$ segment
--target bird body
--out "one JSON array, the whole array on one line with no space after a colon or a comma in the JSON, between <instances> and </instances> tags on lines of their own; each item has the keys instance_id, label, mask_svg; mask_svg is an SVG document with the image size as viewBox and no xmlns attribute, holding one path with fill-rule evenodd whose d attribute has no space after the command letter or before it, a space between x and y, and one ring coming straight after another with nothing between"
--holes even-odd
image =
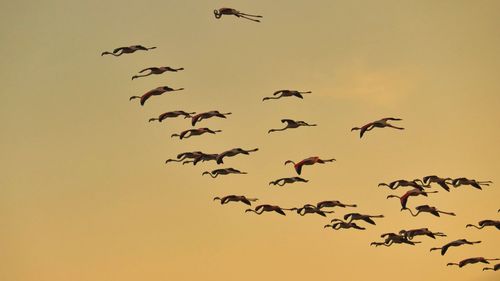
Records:
<instances>
[{"instance_id":1,"label":"bird body","mask_svg":"<svg viewBox=\"0 0 500 281\"><path fill-rule=\"evenodd\" d=\"M442 178L435 175L431 175L429 176L423 177L423 183L429 185L432 183L436 183L442 187L444 189L449 192L450 190L449 186L448 185L448 181L450 181L453 179L449 178Z\"/></svg>"},{"instance_id":2,"label":"bird body","mask_svg":"<svg viewBox=\"0 0 500 281\"><path fill-rule=\"evenodd\" d=\"M478 222L479 226L478 226L471 224L467 224L466 227L474 227L478 229L481 229L485 227L492 226L496 227L499 231L500 229L500 221L498 220L491 220L487 219L489 220L482 220Z\"/></svg>"},{"instance_id":3,"label":"bird body","mask_svg":"<svg viewBox=\"0 0 500 281\"><path fill-rule=\"evenodd\" d=\"M210 172L206 171L201 174L203 175L207 174L209 175L213 178L215 178L220 175L239 174L247 174L246 172L242 172L236 169L232 168L226 168L224 169L216 169Z\"/></svg>"},{"instance_id":4,"label":"bird body","mask_svg":"<svg viewBox=\"0 0 500 281\"><path fill-rule=\"evenodd\" d=\"M175 69L167 66L164 66L160 67L152 67L146 68L138 72L141 73L148 71L149 72L142 75L136 75L132 76L132 80L136 79L137 78L144 77L155 74L156 75L163 74L163 73L168 71L172 72L176 72L182 70L184 70L184 68L179 68Z\"/></svg>"},{"instance_id":5,"label":"bird body","mask_svg":"<svg viewBox=\"0 0 500 281\"><path fill-rule=\"evenodd\" d=\"M378 186L386 186L393 190L394 190L400 187L409 187L416 188L422 190L425 188L423 187L428 187L428 185L420 184L418 182L419 180L417 179L410 181L402 179L388 183L390 184L383 183L379 183Z\"/></svg>"},{"instance_id":6,"label":"bird body","mask_svg":"<svg viewBox=\"0 0 500 281\"><path fill-rule=\"evenodd\" d=\"M465 239L460 239L448 243L441 247L437 248L431 248L430 251L439 250L441 250L441 255L445 255L449 248L452 247L456 247L464 245L471 245L481 243L481 241L469 241Z\"/></svg>"},{"instance_id":7,"label":"bird body","mask_svg":"<svg viewBox=\"0 0 500 281\"><path fill-rule=\"evenodd\" d=\"M426 192L416 188L406 192L403 196L391 195L387 196L387 199L392 198L396 198L400 199L401 206L402 206L401 210L407 209L406 205L409 198L409 197L414 196L420 196L418 195L426 196L430 193L437 193L437 191L430 191Z\"/></svg>"},{"instance_id":8,"label":"bird body","mask_svg":"<svg viewBox=\"0 0 500 281\"><path fill-rule=\"evenodd\" d=\"M253 212L259 215L260 215L264 212L276 212L284 216L286 216L285 212L283 211L288 210L292 210L290 209L286 209L275 205L264 204L262 205L256 206L255 209L248 209L244 211L247 212Z\"/></svg>"},{"instance_id":9,"label":"bird body","mask_svg":"<svg viewBox=\"0 0 500 281\"><path fill-rule=\"evenodd\" d=\"M307 214L318 214L324 217L326 217L326 213L332 213L335 211L323 211L318 208L315 205L307 204L300 208L291 208L291 210L295 210L299 215L303 216Z\"/></svg>"},{"instance_id":10,"label":"bird body","mask_svg":"<svg viewBox=\"0 0 500 281\"><path fill-rule=\"evenodd\" d=\"M337 200L330 200L326 201L322 201L317 203L316 206L320 209L330 207L339 207L343 208L350 207L357 207L357 205L355 204L344 204Z\"/></svg>"},{"instance_id":11,"label":"bird body","mask_svg":"<svg viewBox=\"0 0 500 281\"><path fill-rule=\"evenodd\" d=\"M192 116L192 122L191 120L192 126L195 126L196 124L204 119L212 118L213 117L226 118L226 115L230 115L231 113L232 112L225 113L221 113L218 111L214 111L211 111L200 113L196 115Z\"/></svg>"},{"instance_id":12,"label":"bird body","mask_svg":"<svg viewBox=\"0 0 500 281\"><path fill-rule=\"evenodd\" d=\"M410 240L411 240L416 236L427 236L433 238L431 239L436 239L436 236L445 237L447 235L441 232L433 232L431 231L427 228L418 228L420 229L402 230L398 233L402 235L403 235Z\"/></svg>"},{"instance_id":13,"label":"bird body","mask_svg":"<svg viewBox=\"0 0 500 281\"><path fill-rule=\"evenodd\" d=\"M254 202L258 200L257 198L248 198L244 196L240 195L229 195L222 197L223 198L217 197L213 198L214 202L216 200L220 200L220 204L222 205L226 204L230 202L241 202L247 205L251 205L251 202Z\"/></svg>"},{"instance_id":14,"label":"bird body","mask_svg":"<svg viewBox=\"0 0 500 281\"><path fill-rule=\"evenodd\" d=\"M469 264L482 263L489 264L489 260L490 261L500 260L500 259L496 258L492 259L487 259L483 257L474 257L472 258L465 259L457 263L448 263L447 266L456 265L460 267L460 268Z\"/></svg>"},{"instance_id":15,"label":"bird body","mask_svg":"<svg viewBox=\"0 0 500 281\"><path fill-rule=\"evenodd\" d=\"M473 179L469 179L464 177L460 178L454 179L452 181L452 184L455 188L460 186L463 185L470 185L475 188L481 190L483 185L485 186L489 186L490 183L492 183L492 181L477 181Z\"/></svg>"},{"instance_id":16,"label":"bird body","mask_svg":"<svg viewBox=\"0 0 500 281\"><path fill-rule=\"evenodd\" d=\"M446 212L438 210L437 208L432 206L426 205L421 205L414 208L418 211L414 214L409 208L404 208L407 210L411 213L412 216L418 216L419 212L420 213L426 212L438 217L440 217L440 214L445 214L453 216L456 216L456 214L452 212Z\"/></svg>"},{"instance_id":17,"label":"bird body","mask_svg":"<svg viewBox=\"0 0 500 281\"><path fill-rule=\"evenodd\" d=\"M392 125L387 121L399 121L403 119L388 117L390 118L383 118L379 120L372 122L369 123L361 127L355 127L351 129L351 131L360 130L360 138L362 138L365 132L372 130L374 128L383 128L388 127L400 130L404 130L404 128L398 127Z\"/></svg>"},{"instance_id":18,"label":"bird body","mask_svg":"<svg viewBox=\"0 0 500 281\"><path fill-rule=\"evenodd\" d=\"M149 122L156 121L162 122L164 120L168 118L174 118L180 116L184 116L184 118L191 118L191 115L196 114L195 112L188 112L180 110L176 111L171 111L163 113L156 118L151 118L150 117Z\"/></svg>"},{"instance_id":19,"label":"bird body","mask_svg":"<svg viewBox=\"0 0 500 281\"><path fill-rule=\"evenodd\" d=\"M275 92L274 92L272 97L264 97L262 101L273 99L279 99L283 97L291 97L293 96L298 98L303 99L303 94L307 94L311 93L311 91L307 91L303 92L295 90L280 90Z\"/></svg>"},{"instance_id":20,"label":"bird body","mask_svg":"<svg viewBox=\"0 0 500 281\"><path fill-rule=\"evenodd\" d=\"M385 216L381 215L366 215L358 213L349 213L344 215L344 219L346 220L350 219L349 220L348 222L352 222L354 220L362 220L370 224L375 225L376 225L375 221L371 219L374 218L382 218Z\"/></svg>"},{"instance_id":21,"label":"bird body","mask_svg":"<svg viewBox=\"0 0 500 281\"><path fill-rule=\"evenodd\" d=\"M171 137L179 137L179 139L189 138L190 137L194 136L198 136L206 133L215 134L223 131L219 130L212 130L208 128L204 127L206 128L189 129L184 131L179 134L172 134Z\"/></svg>"},{"instance_id":22,"label":"bird body","mask_svg":"<svg viewBox=\"0 0 500 281\"><path fill-rule=\"evenodd\" d=\"M223 158L226 157L231 157L235 156L239 154L242 154L249 155L251 151L252 152L258 151L258 148L253 149L249 150L245 150L241 148L235 148L221 153L217 156L216 160L217 164L222 164L223 162Z\"/></svg>"},{"instance_id":23,"label":"bird body","mask_svg":"<svg viewBox=\"0 0 500 281\"><path fill-rule=\"evenodd\" d=\"M151 50L156 48L157 47L152 47L148 48L141 45L132 45L134 46L122 47L116 48L111 52L106 51L101 54L101 56L107 55L120 56L124 54L130 54L140 50L146 51Z\"/></svg>"},{"instance_id":24,"label":"bird body","mask_svg":"<svg viewBox=\"0 0 500 281\"><path fill-rule=\"evenodd\" d=\"M369 245L380 246L384 246L388 247L392 245L393 244L403 244L414 245L422 242L416 241L410 241L406 236L394 233L385 233L380 236L385 239L383 242L373 242Z\"/></svg>"},{"instance_id":25,"label":"bird body","mask_svg":"<svg viewBox=\"0 0 500 281\"><path fill-rule=\"evenodd\" d=\"M133 96L128 100L139 99L140 99L140 103L142 107L146 101L151 97L154 96L158 96L163 94L167 92L177 91L184 90L184 88L182 88L174 89L167 86L161 86L163 87L158 87L147 92L141 96Z\"/></svg>"},{"instance_id":26,"label":"bird body","mask_svg":"<svg viewBox=\"0 0 500 281\"><path fill-rule=\"evenodd\" d=\"M308 124L307 122L303 121L297 121L290 119L282 119L281 121L282 123L286 123L286 125L284 128L278 129L271 129L267 132L269 133L279 131L283 131L288 129L292 129L304 126L318 126L315 124Z\"/></svg>"},{"instance_id":27,"label":"bird body","mask_svg":"<svg viewBox=\"0 0 500 281\"><path fill-rule=\"evenodd\" d=\"M327 159L323 160L316 156L314 156L305 159L297 163L294 162L290 160L285 161L285 165L289 163L292 163L294 166L295 171L300 175L301 173L302 167L305 165L313 165L317 163L323 164L327 162L332 162L337 160L335 159Z\"/></svg>"},{"instance_id":28,"label":"bird body","mask_svg":"<svg viewBox=\"0 0 500 281\"><path fill-rule=\"evenodd\" d=\"M298 182L303 182L307 183L309 181L299 177L290 177L288 178L281 178L270 182L269 185L274 185L283 186L286 184L288 184Z\"/></svg>"},{"instance_id":29,"label":"bird body","mask_svg":"<svg viewBox=\"0 0 500 281\"><path fill-rule=\"evenodd\" d=\"M235 9L231 8L221 8L214 10L214 12L215 18L219 19L224 15L233 15L237 17L247 19L256 22L260 22L260 20L252 18L254 17L258 18L262 18L262 16L243 13Z\"/></svg>"},{"instance_id":30,"label":"bird body","mask_svg":"<svg viewBox=\"0 0 500 281\"><path fill-rule=\"evenodd\" d=\"M360 230L365 230L366 228L358 226L356 223L352 222L346 222L339 219L332 219L331 222L333 224L329 225L325 225L324 228L330 227L335 230L343 229L347 229L352 228Z\"/></svg>"}]
</instances>

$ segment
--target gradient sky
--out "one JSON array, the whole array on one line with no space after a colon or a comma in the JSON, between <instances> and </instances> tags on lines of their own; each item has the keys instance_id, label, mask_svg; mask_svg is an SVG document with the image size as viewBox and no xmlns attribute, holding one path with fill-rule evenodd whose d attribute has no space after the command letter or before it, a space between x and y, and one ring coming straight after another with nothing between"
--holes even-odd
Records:
<instances>
[{"instance_id":1,"label":"gradient sky","mask_svg":"<svg viewBox=\"0 0 500 281\"><path fill-rule=\"evenodd\" d=\"M284 0L262 1L83 1L5 1L0 12L0 80L2 85L0 111L0 171L0 279L9 281L256 280L338 279L343 280L445 280L498 280L498 273L481 271L482 265L472 265L461 269L444 266L472 256L500 257L498 231L491 229L465 229L465 224L499 217L500 126L500 32L500 1L298 1ZM242 194L285 207L335 199L359 205L356 211L387 216L364 231L346 230L336 232L322 228L329 219L313 216L244 214L244 204L221 205L212 201L213 196ZM465 187L423 198L411 198L410 206L428 203L458 216L437 218L426 214L415 218L399 211L399 201L384 199L389 194L402 194L377 187L379 182L422 177L429 174L490 180L496 183L480 191ZM261 149L254 154L226 159L227 165L250 173L213 179L200 176L203 171L221 167L211 162L198 165L164 165L164 160L185 151L219 152L236 147ZM179 141L169 135L191 127L186 119L170 119L160 124L146 121L166 111L183 109L200 112L215 109L234 112L228 119L207 119L199 125L224 130L220 133ZM434 241L422 237L420 246L369 247L382 233L420 227L449 234ZM282 166L286 159L299 160L312 155L338 159L333 164L304 167L303 176L311 182L278 188L267 186L270 180L294 175L291 166ZM407 130L372 130L362 140L349 129L389 115L405 119L397 123ZM260 24L231 17L214 20L212 10L224 6L265 16ZM143 108L127 99L162 85L187 88L183 91L150 99ZM185 71L130 81L130 77L147 66L185 67ZM303 100L291 98L261 103L261 99L282 88L314 91ZM267 129L280 127L282 117L303 120L320 125L268 135ZM99 55L102 51L136 44L159 47L155 50L116 57ZM444 257L428 249L461 238L484 241L478 245L454 248ZM348 211L337 209L337 217Z\"/></svg>"}]
</instances>

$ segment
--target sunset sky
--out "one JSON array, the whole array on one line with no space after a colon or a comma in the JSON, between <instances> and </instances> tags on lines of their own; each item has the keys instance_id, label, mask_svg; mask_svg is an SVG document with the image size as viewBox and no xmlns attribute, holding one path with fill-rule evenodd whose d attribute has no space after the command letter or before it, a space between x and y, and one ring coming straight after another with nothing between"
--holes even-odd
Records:
<instances>
[{"instance_id":1,"label":"sunset sky","mask_svg":"<svg viewBox=\"0 0 500 281\"><path fill-rule=\"evenodd\" d=\"M198 0L116 1L23 0L2 2L0 13L0 79L1 83L0 124L0 280L12 281L261 280L439 280L492 281L500 279L499 272L482 272L482 263L460 268L445 265L471 257L500 258L499 230L464 228L483 219L500 219L500 174L500 1L403 1L265 0L204 1ZM481 191L465 185L448 193L436 186L437 194L409 199L409 207L427 204L458 214L454 217L424 214L414 217L400 210L399 200L385 198L388 194L402 195L408 188L391 191L376 184L401 179L410 180L433 174L451 178L464 177L495 182ZM330 199L358 205L358 209L338 209L330 217L244 213L247 206L237 202L221 206L211 198L232 194L259 198L258 204L275 204L288 208ZM224 132L181 140L169 136L192 127L186 118L147 123L148 119L170 110L233 112L227 119L214 118L202 121L199 125ZM187 151L219 152L238 147L260 151L225 159L225 166L209 162L196 165L164 164L165 160ZM445 238L417 237L421 244L374 248L369 242L380 241L382 233L425 227L448 234ZM330 219L351 212L386 215L364 231L323 229ZM271 188L268 181L296 175L292 167L282 165L287 159L298 161L310 156L338 159L333 163L304 167L302 176L310 181ZM374 129L361 138L349 129L385 117L398 117L404 120L392 123L406 130ZM261 24L230 16L214 19L213 9L228 6L247 13L264 15ZM128 98L165 85L186 90L151 98L143 107ZM185 67L184 71L131 80L131 76L150 66ZM262 102L262 98L282 89L313 91L302 100L291 98ZM462 238L481 240L482 244L453 248L444 256L428 250ZM100 56L101 52L138 44L158 49L120 56ZM281 127L282 118L301 120L319 125L269 134L268 129ZM249 173L212 179L201 172L229 166Z\"/></svg>"}]
</instances>

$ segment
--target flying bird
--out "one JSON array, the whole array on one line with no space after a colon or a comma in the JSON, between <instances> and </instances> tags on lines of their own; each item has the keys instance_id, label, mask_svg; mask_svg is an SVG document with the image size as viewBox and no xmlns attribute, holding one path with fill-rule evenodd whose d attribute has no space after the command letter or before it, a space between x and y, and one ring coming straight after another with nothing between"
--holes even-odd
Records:
<instances>
[{"instance_id":1,"label":"flying bird","mask_svg":"<svg viewBox=\"0 0 500 281\"><path fill-rule=\"evenodd\" d=\"M120 47L115 49L111 52L106 51L101 54L101 56L107 55L120 56L123 54L130 54L140 50L146 51L151 50L156 48L157 47L152 47L148 48L141 45L132 45L134 46L124 47Z\"/></svg>"},{"instance_id":2,"label":"flying bird","mask_svg":"<svg viewBox=\"0 0 500 281\"><path fill-rule=\"evenodd\" d=\"M481 241L469 241L465 239L460 239L448 243L441 247L437 248L431 248L430 251L439 250L441 250L441 255L445 255L449 248L452 247L456 247L464 245L471 245L481 243Z\"/></svg>"},{"instance_id":3,"label":"flying bird","mask_svg":"<svg viewBox=\"0 0 500 281\"><path fill-rule=\"evenodd\" d=\"M210 154L202 153L197 156L198 157L193 158L193 160L189 160L182 163L184 164L193 163L193 165L195 165L199 162L214 161L216 161L218 154Z\"/></svg>"},{"instance_id":4,"label":"flying bird","mask_svg":"<svg viewBox=\"0 0 500 281\"><path fill-rule=\"evenodd\" d=\"M324 164L327 162L332 162L337 160L335 159L325 159L323 160L316 156L312 157L310 157L303 160L297 163L291 160L287 160L284 164L286 165L290 163L292 163L294 166L295 171L300 175L301 173L302 167L305 165L313 165L317 163Z\"/></svg>"},{"instance_id":5,"label":"flying bird","mask_svg":"<svg viewBox=\"0 0 500 281\"><path fill-rule=\"evenodd\" d=\"M303 182L307 183L309 181L299 177L291 177L287 178L281 178L274 181L269 182L269 185L273 185L284 186L285 184L289 184L297 182Z\"/></svg>"},{"instance_id":6,"label":"flying bird","mask_svg":"<svg viewBox=\"0 0 500 281\"><path fill-rule=\"evenodd\" d=\"M431 175L429 176L423 177L423 183L427 184L425 185L429 185L432 183L436 183L442 187L444 189L449 192L450 190L449 186L448 185L448 181L452 181L452 179L450 178L442 178L435 175Z\"/></svg>"},{"instance_id":7,"label":"flying bird","mask_svg":"<svg viewBox=\"0 0 500 281\"><path fill-rule=\"evenodd\" d=\"M314 205L309 204L305 204L303 207L297 208L292 208L289 210L295 210L299 215L303 216L307 214L318 214L324 217L326 217L326 214L329 213L334 213L334 211L323 211L318 208Z\"/></svg>"},{"instance_id":8,"label":"flying bird","mask_svg":"<svg viewBox=\"0 0 500 281\"><path fill-rule=\"evenodd\" d=\"M400 127L394 126L388 123L388 121L399 121L403 119L395 118L384 118L367 124L361 127L355 127L351 129L351 131L360 130L360 138L363 136L366 131L370 131L374 128L383 128L388 127L400 130L404 130L404 128Z\"/></svg>"},{"instance_id":9,"label":"flying bird","mask_svg":"<svg viewBox=\"0 0 500 281\"><path fill-rule=\"evenodd\" d=\"M247 205L251 205L251 202L254 202L258 200L257 198L248 198L244 196L232 195L228 195L223 197L222 198L218 197L213 198L214 201L219 200L220 200L220 204L222 205L226 204L230 202L241 202Z\"/></svg>"},{"instance_id":10,"label":"flying bird","mask_svg":"<svg viewBox=\"0 0 500 281\"><path fill-rule=\"evenodd\" d=\"M241 148L235 148L221 153L217 156L216 160L217 164L222 164L223 162L223 158L226 157L231 157L235 156L239 154L242 154L249 155L251 151L252 152L258 151L258 148L247 150L245 150Z\"/></svg>"},{"instance_id":11,"label":"flying bird","mask_svg":"<svg viewBox=\"0 0 500 281\"><path fill-rule=\"evenodd\" d=\"M415 213L413 213L411 209L407 208L404 209L408 210L411 214L412 216L416 217L420 213L426 212L438 217L440 217L440 214L444 214L454 216L456 216L456 214L452 212L446 212L438 210L437 208L432 206L426 205L421 205L414 208L418 211Z\"/></svg>"},{"instance_id":12,"label":"flying bird","mask_svg":"<svg viewBox=\"0 0 500 281\"><path fill-rule=\"evenodd\" d=\"M199 136L206 133L215 134L223 131L219 130L212 130L208 128L204 127L206 128L189 129L184 131L179 134L176 133L171 135L171 137L179 137L179 139L186 139L193 136Z\"/></svg>"},{"instance_id":13,"label":"flying bird","mask_svg":"<svg viewBox=\"0 0 500 281\"><path fill-rule=\"evenodd\" d=\"M187 159L194 159L198 157L203 154L201 151L195 151L191 152L186 152L178 154L176 158L178 159L169 159L165 161L165 165L166 164L170 162L181 162Z\"/></svg>"},{"instance_id":14,"label":"flying bird","mask_svg":"<svg viewBox=\"0 0 500 281\"><path fill-rule=\"evenodd\" d=\"M303 92L295 90L280 90L273 93L273 97L264 97L262 101L264 101L272 99L279 99L283 97L291 97L293 96L298 98L303 99L303 94L307 94L312 93L311 91L307 91Z\"/></svg>"},{"instance_id":15,"label":"flying bird","mask_svg":"<svg viewBox=\"0 0 500 281\"><path fill-rule=\"evenodd\" d=\"M436 193L439 191L430 191L426 192L416 188L411 190L410 190L403 195L404 196L391 195L387 196L387 199L392 198L396 198L400 199L401 206L402 206L401 210L407 209L406 205L409 198L409 197L414 196L418 196L420 195L425 196L427 197L429 193Z\"/></svg>"},{"instance_id":16,"label":"flying bird","mask_svg":"<svg viewBox=\"0 0 500 281\"><path fill-rule=\"evenodd\" d=\"M383 242L373 242L369 245L380 246L384 246L388 247L392 245L393 244L403 244L414 245L418 243L422 243L419 241L412 241L408 240L408 238L403 235L398 234L394 233L385 233L380 236L385 239Z\"/></svg>"},{"instance_id":17,"label":"flying bird","mask_svg":"<svg viewBox=\"0 0 500 281\"><path fill-rule=\"evenodd\" d=\"M479 226L478 226L471 224L467 224L466 227L474 227L478 229L481 229L485 227L492 226L496 227L499 231L500 229L500 221L498 220L482 220L478 222Z\"/></svg>"},{"instance_id":18,"label":"flying bird","mask_svg":"<svg viewBox=\"0 0 500 281\"><path fill-rule=\"evenodd\" d=\"M161 86L163 87L158 87L147 92L141 96L133 96L128 100L139 99L140 99L140 103L142 107L146 101L151 97L154 96L158 96L163 94L167 92L177 91L184 90L184 88L182 88L174 89L167 86Z\"/></svg>"},{"instance_id":19,"label":"flying bird","mask_svg":"<svg viewBox=\"0 0 500 281\"><path fill-rule=\"evenodd\" d=\"M199 114L192 116L192 122L191 120L192 126L195 126L196 124L204 119L212 118L213 117L226 118L226 115L230 115L231 113L232 112L225 113L221 113L218 111L210 111L206 112L200 113Z\"/></svg>"},{"instance_id":20,"label":"flying bird","mask_svg":"<svg viewBox=\"0 0 500 281\"><path fill-rule=\"evenodd\" d=\"M492 183L492 181L477 181L473 179L468 179L464 177L460 178L454 179L452 181L452 184L455 188L460 186L463 185L470 185L475 188L481 190L482 190L482 185L487 186L489 186L490 183Z\"/></svg>"},{"instance_id":21,"label":"flying bird","mask_svg":"<svg viewBox=\"0 0 500 281\"><path fill-rule=\"evenodd\" d=\"M253 15L244 13L232 8L222 8L214 10L214 14L216 19L220 19L223 15L233 15L237 17L247 19L256 22L260 22L260 20L253 18L262 18L262 16L258 15Z\"/></svg>"},{"instance_id":22,"label":"flying bird","mask_svg":"<svg viewBox=\"0 0 500 281\"><path fill-rule=\"evenodd\" d=\"M278 129L271 129L267 132L269 133L279 131L283 131L288 129L292 129L304 126L318 126L315 124L308 124L307 122L301 121L297 121L290 119L282 119L281 121L282 123L286 123L286 125L284 128Z\"/></svg>"},{"instance_id":23,"label":"flying bird","mask_svg":"<svg viewBox=\"0 0 500 281\"><path fill-rule=\"evenodd\" d=\"M418 179L416 179L411 181L400 179L402 180L398 180L388 183L390 184L383 183L379 183L378 186L386 186L393 190L394 190L400 187L411 187L416 188L422 190L425 188L423 187L429 187L429 185L426 185L422 182Z\"/></svg>"},{"instance_id":24,"label":"flying bird","mask_svg":"<svg viewBox=\"0 0 500 281\"><path fill-rule=\"evenodd\" d=\"M330 200L326 201L322 201L317 203L316 205L319 209L331 207L339 207L343 208L350 207L357 207L357 205L355 204L344 204L337 200Z\"/></svg>"},{"instance_id":25,"label":"flying bird","mask_svg":"<svg viewBox=\"0 0 500 281\"><path fill-rule=\"evenodd\" d=\"M279 207L279 206L265 204L263 205L256 206L255 209L248 209L244 211L247 212L253 212L259 215L260 215L264 212L276 212L284 216L286 216L285 212L283 211L287 210L291 210L292 209L287 209Z\"/></svg>"},{"instance_id":26,"label":"flying bird","mask_svg":"<svg viewBox=\"0 0 500 281\"><path fill-rule=\"evenodd\" d=\"M370 224L375 225L376 225L375 221L371 219L374 218L384 218L384 216L382 215L366 215L358 213L349 213L344 215L344 219L347 220L349 219L349 223L353 221L354 220L362 220Z\"/></svg>"},{"instance_id":27,"label":"flying bird","mask_svg":"<svg viewBox=\"0 0 500 281\"><path fill-rule=\"evenodd\" d=\"M168 118L175 118L179 116L184 116L184 118L191 118L191 115L196 114L196 112L187 112L180 110L178 111L171 111L163 113L156 118L151 118L150 117L149 122L156 121L162 122L164 120Z\"/></svg>"},{"instance_id":28,"label":"flying bird","mask_svg":"<svg viewBox=\"0 0 500 281\"><path fill-rule=\"evenodd\" d=\"M366 228L358 226L356 223L350 222L346 222L339 219L332 219L331 222L333 224L330 224L324 225L324 228L326 228L330 227L335 230L343 229L347 229L352 228L360 230L365 230Z\"/></svg>"},{"instance_id":29,"label":"flying bird","mask_svg":"<svg viewBox=\"0 0 500 281\"><path fill-rule=\"evenodd\" d=\"M145 77L153 74L158 75L168 71L173 72L184 70L184 68L177 68L177 69L166 66L161 66L163 67L152 67L146 68L138 72L141 73L148 71L147 73L140 75L136 75L132 76L132 80L137 79L135 78Z\"/></svg>"},{"instance_id":30,"label":"flying bird","mask_svg":"<svg viewBox=\"0 0 500 281\"><path fill-rule=\"evenodd\" d=\"M236 169L232 168L226 168L224 169L216 169L212 171L206 171L201 174L203 175L207 174L209 175L213 178L215 178L220 175L239 174L247 174L246 172L242 172Z\"/></svg>"},{"instance_id":31,"label":"flying bird","mask_svg":"<svg viewBox=\"0 0 500 281\"><path fill-rule=\"evenodd\" d=\"M402 235L403 235L410 240L411 240L416 236L427 236L435 240L437 236L442 237L446 237L447 235L441 232L433 232L431 231L427 228L420 228L418 229L402 230L398 233Z\"/></svg>"},{"instance_id":32,"label":"flying bird","mask_svg":"<svg viewBox=\"0 0 500 281\"><path fill-rule=\"evenodd\" d=\"M483 271L490 270L496 271L500 270L500 263L498 264L497 264L493 267L485 267L484 266Z\"/></svg>"},{"instance_id":33,"label":"flying bird","mask_svg":"<svg viewBox=\"0 0 500 281\"><path fill-rule=\"evenodd\" d=\"M469 264L482 263L489 264L489 261L493 261L500 260L500 259L496 258L492 259L487 259L483 257L474 257L472 258L465 259L457 263L448 263L447 266L450 266L455 265L460 267L460 268L464 266Z\"/></svg>"}]
</instances>

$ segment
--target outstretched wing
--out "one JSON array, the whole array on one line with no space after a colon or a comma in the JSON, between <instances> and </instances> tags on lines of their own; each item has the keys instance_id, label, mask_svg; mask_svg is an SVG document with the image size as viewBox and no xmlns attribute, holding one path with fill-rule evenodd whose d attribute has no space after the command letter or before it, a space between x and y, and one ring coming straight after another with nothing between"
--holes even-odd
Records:
<instances>
[{"instance_id":1,"label":"outstretched wing","mask_svg":"<svg viewBox=\"0 0 500 281\"><path fill-rule=\"evenodd\" d=\"M273 93L274 97L275 96L284 92L289 91L287 90L279 90Z\"/></svg>"}]
</instances>

